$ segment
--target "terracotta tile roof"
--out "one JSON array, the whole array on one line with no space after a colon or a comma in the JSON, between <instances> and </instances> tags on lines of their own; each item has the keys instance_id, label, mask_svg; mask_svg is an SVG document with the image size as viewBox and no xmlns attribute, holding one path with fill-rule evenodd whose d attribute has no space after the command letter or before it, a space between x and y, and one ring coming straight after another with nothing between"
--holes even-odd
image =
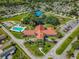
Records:
<instances>
[{"instance_id":1,"label":"terracotta tile roof","mask_svg":"<svg viewBox=\"0 0 79 59\"><path fill-rule=\"evenodd\" d=\"M48 27L50 28L46 28L48 29L43 31L43 32L48 35L57 35L57 32L53 29L55 28Z\"/></svg>"},{"instance_id":2,"label":"terracotta tile roof","mask_svg":"<svg viewBox=\"0 0 79 59\"><path fill-rule=\"evenodd\" d=\"M39 34L35 36L39 39L40 39L44 38L44 34L43 33L39 33Z\"/></svg>"},{"instance_id":3,"label":"terracotta tile roof","mask_svg":"<svg viewBox=\"0 0 79 59\"><path fill-rule=\"evenodd\" d=\"M43 33L45 33L47 35L56 35L57 33L55 31L51 30L44 30Z\"/></svg>"},{"instance_id":4,"label":"terracotta tile roof","mask_svg":"<svg viewBox=\"0 0 79 59\"><path fill-rule=\"evenodd\" d=\"M50 27L46 29L42 26L44 25L39 25L37 26L36 26L35 30L26 30L22 33L25 35L29 36L30 35L34 35L39 39L45 38L43 37L46 35L56 35L57 34L55 30L54 29Z\"/></svg>"},{"instance_id":5,"label":"terracotta tile roof","mask_svg":"<svg viewBox=\"0 0 79 59\"><path fill-rule=\"evenodd\" d=\"M35 29L36 31L41 30L39 31L46 29L42 26L44 25L38 25L38 27L37 25Z\"/></svg>"},{"instance_id":6,"label":"terracotta tile roof","mask_svg":"<svg viewBox=\"0 0 79 59\"><path fill-rule=\"evenodd\" d=\"M23 31L24 36L25 35L30 35L28 36L33 35L35 34L34 31L34 30L27 30Z\"/></svg>"}]
</instances>

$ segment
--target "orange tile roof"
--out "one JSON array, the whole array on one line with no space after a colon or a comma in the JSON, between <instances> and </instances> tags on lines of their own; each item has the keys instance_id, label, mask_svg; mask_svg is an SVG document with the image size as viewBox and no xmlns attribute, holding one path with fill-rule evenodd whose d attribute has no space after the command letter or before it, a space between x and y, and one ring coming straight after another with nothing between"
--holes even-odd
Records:
<instances>
[{"instance_id":1,"label":"orange tile roof","mask_svg":"<svg viewBox=\"0 0 79 59\"><path fill-rule=\"evenodd\" d=\"M56 35L58 33L53 29L55 28L48 27L50 28L46 28L48 29L43 31L43 32L48 35Z\"/></svg>"},{"instance_id":2,"label":"orange tile roof","mask_svg":"<svg viewBox=\"0 0 79 59\"><path fill-rule=\"evenodd\" d=\"M44 34L43 33L39 33L39 34L35 36L39 39L40 39L44 38Z\"/></svg>"},{"instance_id":3,"label":"orange tile roof","mask_svg":"<svg viewBox=\"0 0 79 59\"><path fill-rule=\"evenodd\" d=\"M36 31L41 30L39 31L46 29L42 26L44 25L38 25L38 27L37 25L35 29Z\"/></svg>"},{"instance_id":4,"label":"orange tile roof","mask_svg":"<svg viewBox=\"0 0 79 59\"><path fill-rule=\"evenodd\" d=\"M27 30L23 31L24 36L25 35L30 35L28 36L33 35L35 34L34 31L34 30Z\"/></svg>"},{"instance_id":5,"label":"orange tile roof","mask_svg":"<svg viewBox=\"0 0 79 59\"><path fill-rule=\"evenodd\" d=\"M42 26L44 25L39 25L37 26L36 26L35 30L27 30L23 31L23 34L29 36L30 35L34 35L39 39L45 38L43 37L46 35L56 35L57 34L55 30L54 29L50 27L46 29Z\"/></svg>"}]
</instances>

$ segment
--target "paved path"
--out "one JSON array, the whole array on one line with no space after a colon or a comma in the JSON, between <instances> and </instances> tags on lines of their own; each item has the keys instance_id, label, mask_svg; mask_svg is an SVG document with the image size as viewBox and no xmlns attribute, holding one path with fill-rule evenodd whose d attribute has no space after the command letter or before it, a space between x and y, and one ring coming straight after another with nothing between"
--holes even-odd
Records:
<instances>
[{"instance_id":1,"label":"paved path","mask_svg":"<svg viewBox=\"0 0 79 59\"><path fill-rule=\"evenodd\" d=\"M15 43L19 45L19 47L21 47L28 56L30 56L31 59L36 59L35 55L34 57L32 53L31 55L31 52L20 42L9 32L6 28L2 26L2 28L12 39Z\"/></svg>"},{"instance_id":2,"label":"paved path","mask_svg":"<svg viewBox=\"0 0 79 59\"><path fill-rule=\"evenodd\" d=\"M72 46L72 42L73 44L76 40L77 42L77 37L74 38L74 39L68 46L65 50L61 55L61 59L63 55L64 57L64 59L67 59L66 54L67 56L67 50L68 52L71 48Z\"/></svg>"},{"instance_id":3,"label":"paved path","mask_svg":"<svg viewBox=\"0 0 79 59\"><path fill-rule=\"evenodd\" d=\"M7 15L1 16L5 18L12 17L18 15L20 15L24 13L27 13L27 11L25 12L18 13Z\"/></svg>"},{"instance_id":4,"label":"paved path","mask_svg":"<svg viewBox=\"0 0 79 59\"><path fill-rule=\"evenodd\" d=\"M63 57L61 53L61 55L56 55L56 49L61 46L61 44L65 41L67 37L71 35L78 26L79 28L79 23L75 28L70 31L67 35L64 35L66 36L62 38L61 41L60 41L56 44L54 48L53 48L45 55L44 59L46 59L50 56L51 56L55 59L63 59L64 58L65 59L64 55ZM60 56L61 56L61 57L60 58Z\"/></svg>"},{"instance_id":5,"label":"paved path","mask_svg":"<svg viewBox=\"0 0 79 59\"><path fill-rule=\"evenodd\" d=\"M11 44L12 40L9 41L2 45L4 46L0 47L0 49L3 49L7 46Z\"/></svg>"},{"instance_id":6,"label":"paved path","mask_svg":"<svg viewBox=\"0 0 79 59\"><path fill-rule=\"evenodd\" d=\"M73 31L77 28L79 24L77 26L69 32L68 33L68 34L63 37L51 50L42 58L41 59L48 59L49 56L51 56L55 59L63 59L64 58L65 59L67 57L63 54L64 55L60 54L62 55L56 55L56 53L55 53L57 48L65 41L68 36L70 36ZM11 37L13 41L21 47L28 56L30 56L31 59L40 59L40 58L35 57L32 53L31 55L31 53L23 44L23 42L17 40L6 28L2 26L2 29ZM65 53L64 51L63 53Z\"/></svg>"}]
</instances>

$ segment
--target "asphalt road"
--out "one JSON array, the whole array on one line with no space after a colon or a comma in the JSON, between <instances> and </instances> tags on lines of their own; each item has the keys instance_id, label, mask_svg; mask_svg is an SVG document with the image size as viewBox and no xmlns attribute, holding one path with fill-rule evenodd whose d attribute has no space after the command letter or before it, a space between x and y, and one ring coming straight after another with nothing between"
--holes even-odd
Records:
<instances>
[{"instance_id":1,"label":"asphalt road","mask_svg":"<svg viewBox=\"0 0 79 59\"><path fill-rule=\"evenodd\" d=\"M9 31L10 30L8 30L4 27L2 25L2 28L12 39L15 43L19 45L20 49L21 47L27 55L30 56L31 59L48 59L49 56L52 56L53 58L54 59L61 59L65 58L63 59L67 58L61 54L62 55L56 55L56 53L55 53L57 48L66 40L66 38L72 34L73 31L74 33L74 31L79 25L79 23L76 27L69 32L67 33L68 34L64 36L52 49L42 58L38 58L31 53L23 44L20 40L19 42L17 38L14 38L16 37L12 35Z\"/></svg>"},{"instance_id":2,"label":"asphalt road","mask_svg":"<svg viewBox=\"0 0 79 59\"><path fill-rule=\"evenodd\" d=\"M17 40L18 39L14 37L3 25L2 28L12 39L15 43L19 45L20 49L21 47L27 55L30 56L31 59L36 59L35 55L34 57L33 55L23 44L22 42L21 44L21 42Z\"/></svg>"}]
</instances>

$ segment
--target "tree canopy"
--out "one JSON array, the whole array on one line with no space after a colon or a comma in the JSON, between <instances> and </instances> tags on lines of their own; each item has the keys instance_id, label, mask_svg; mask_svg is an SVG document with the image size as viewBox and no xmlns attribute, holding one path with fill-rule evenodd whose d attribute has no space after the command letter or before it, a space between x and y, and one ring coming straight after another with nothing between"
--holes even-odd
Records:
<instances>
[{"instance_id":1,"label":"tree canopy","mask_svg":"<svg viewBox=\"0 0 79 59\"><path fill-rule=\"evenodd\" d=\"M60 24L60 22L59 21L58 18L52 16L46 17L45 16L43 17L43 16L41 18L30 15L25 17L26 17L23 19L23 21L25 24L35 24L35 25L38 25L38 24L50 24L56 26ZM44 17L45 17L45 18Z\"/></svg>"}]
</instances>

